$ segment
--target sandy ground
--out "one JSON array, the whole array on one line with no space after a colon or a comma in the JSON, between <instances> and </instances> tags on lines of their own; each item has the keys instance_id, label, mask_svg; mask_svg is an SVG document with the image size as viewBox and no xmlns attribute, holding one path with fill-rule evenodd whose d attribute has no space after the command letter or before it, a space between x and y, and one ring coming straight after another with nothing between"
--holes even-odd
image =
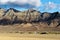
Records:
<instances>
[{"instance_id":1,"label":"sandy ground","mask_svg":"<svg viewBox=\"0 0 60 40\"><path fill-rule=\"evenodd\" d=\"M42 34L44 35L40 34L25 34L13 33L0 33L0 40L60 40L60 34Z\"/></svg>"}]
</instances>

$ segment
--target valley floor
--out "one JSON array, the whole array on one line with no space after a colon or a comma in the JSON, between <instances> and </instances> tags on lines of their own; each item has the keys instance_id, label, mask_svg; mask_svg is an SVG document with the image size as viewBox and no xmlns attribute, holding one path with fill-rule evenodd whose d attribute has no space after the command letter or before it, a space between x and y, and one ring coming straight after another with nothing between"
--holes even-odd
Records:
<instances>
[{"instance_id":1,"label":"valley floor","mask_svg":"<svg viewBox=\"0 0 60 40\"><path fill-rule=\"evenodd\" d=\"M60 40L60 34L25 34L13 33L0 33L0 40Z\"/></svg>"}]
</instances>

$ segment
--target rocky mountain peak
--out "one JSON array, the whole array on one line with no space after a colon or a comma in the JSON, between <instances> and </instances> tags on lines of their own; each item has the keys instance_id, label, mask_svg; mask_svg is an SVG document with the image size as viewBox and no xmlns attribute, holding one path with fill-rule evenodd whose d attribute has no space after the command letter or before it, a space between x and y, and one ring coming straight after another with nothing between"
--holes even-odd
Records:
<instances>
[{"instance_id":1,"label":"rocky mountain peak","mask_svg":"<svg viewBox=\"0 0 60 40\"><path fill-rule=\"evenodd\" d=\"M10 11L19 12L21 12L13 8L9 8L6 12Z\"/></svg>"}]
</instances>

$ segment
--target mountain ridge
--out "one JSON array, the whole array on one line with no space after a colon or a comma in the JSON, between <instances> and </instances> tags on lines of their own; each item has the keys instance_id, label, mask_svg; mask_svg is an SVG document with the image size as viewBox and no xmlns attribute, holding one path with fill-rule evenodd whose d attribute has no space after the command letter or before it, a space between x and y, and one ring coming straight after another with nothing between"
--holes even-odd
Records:
<instances>
[{"instance_id":1,"label":"mountain ridge","mask_svg":"<svg viewBox=\"0 0 60 40\"><path fill-rule=\"evenodd\" d=\"M7 10L5 10L5 11L0 9L0 15L1 13L0 17L0 25L9 25L13 24L11 25L16 24L21 24L18 26L23 26L19 29L21 30L25 29L26 30L34 30L32 29L37 30L37 29L40 30L40 29L43 30L40 28L52 28L52 30L55 30L56 28L56 31L60 29L60 13L58 12L51 13L47 12L42 13L36 10L32 9L27 10L23 11L19 11L15 9L11 8ZM27 24L28 26L26 26ZM1 11L2 11L3 12L1 12ZM16 13L16 11L17 11L17 12ZM24 25L25 25L25 26L24 27ZM30 25L31 26L29 26L29 25ZM57 30L57 28L58 28L58 29ZM48 29L46 29L46 30L47 30Z\"/></svg>"},{"instance_id":2,"label":"mountain ridge","mask_svg":"<svg viewBox=\"0 0 60 40\"><path fill-rule=\"evenodd\" d=\"M19 16L20 20L22 18L24 18L23 20L25 19L29 21L32 21L30 20L35 21L37 18L37 21L42 20L55 19L56 17L60 17L60 13L58 12L50 13L46 12L42 13L38 11L33 9L29 9L29 10L22 12L23 11L19 11L13 8L11 8L5 11L4 10L1 10L3 8L0 8L0 10L1 11L3 11L4 14L3 14L0 12L0 13L2 17L5 16L7 16L13 18L14 16L18 18ZM25 18L23 17L27 17Z\"/></svg>"}]
</instances>

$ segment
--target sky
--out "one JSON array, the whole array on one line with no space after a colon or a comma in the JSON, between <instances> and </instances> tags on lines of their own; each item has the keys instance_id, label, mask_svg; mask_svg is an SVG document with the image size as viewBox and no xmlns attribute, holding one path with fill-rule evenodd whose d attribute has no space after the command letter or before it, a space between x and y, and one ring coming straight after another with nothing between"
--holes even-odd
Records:
<instances>
[{"instance_id":1,"label":"sky","mask_svg":"<svg viewBox=\"0 0 60 40\"><path fill-rule=\"evenodd\" d=\"M37 10L41 12L58 12L56 11L60 12L60 0L0 0L0 8L9 9L10 8L14 8L21 11L24 10L33 9Z\"/></svg>"}]
</instances>

